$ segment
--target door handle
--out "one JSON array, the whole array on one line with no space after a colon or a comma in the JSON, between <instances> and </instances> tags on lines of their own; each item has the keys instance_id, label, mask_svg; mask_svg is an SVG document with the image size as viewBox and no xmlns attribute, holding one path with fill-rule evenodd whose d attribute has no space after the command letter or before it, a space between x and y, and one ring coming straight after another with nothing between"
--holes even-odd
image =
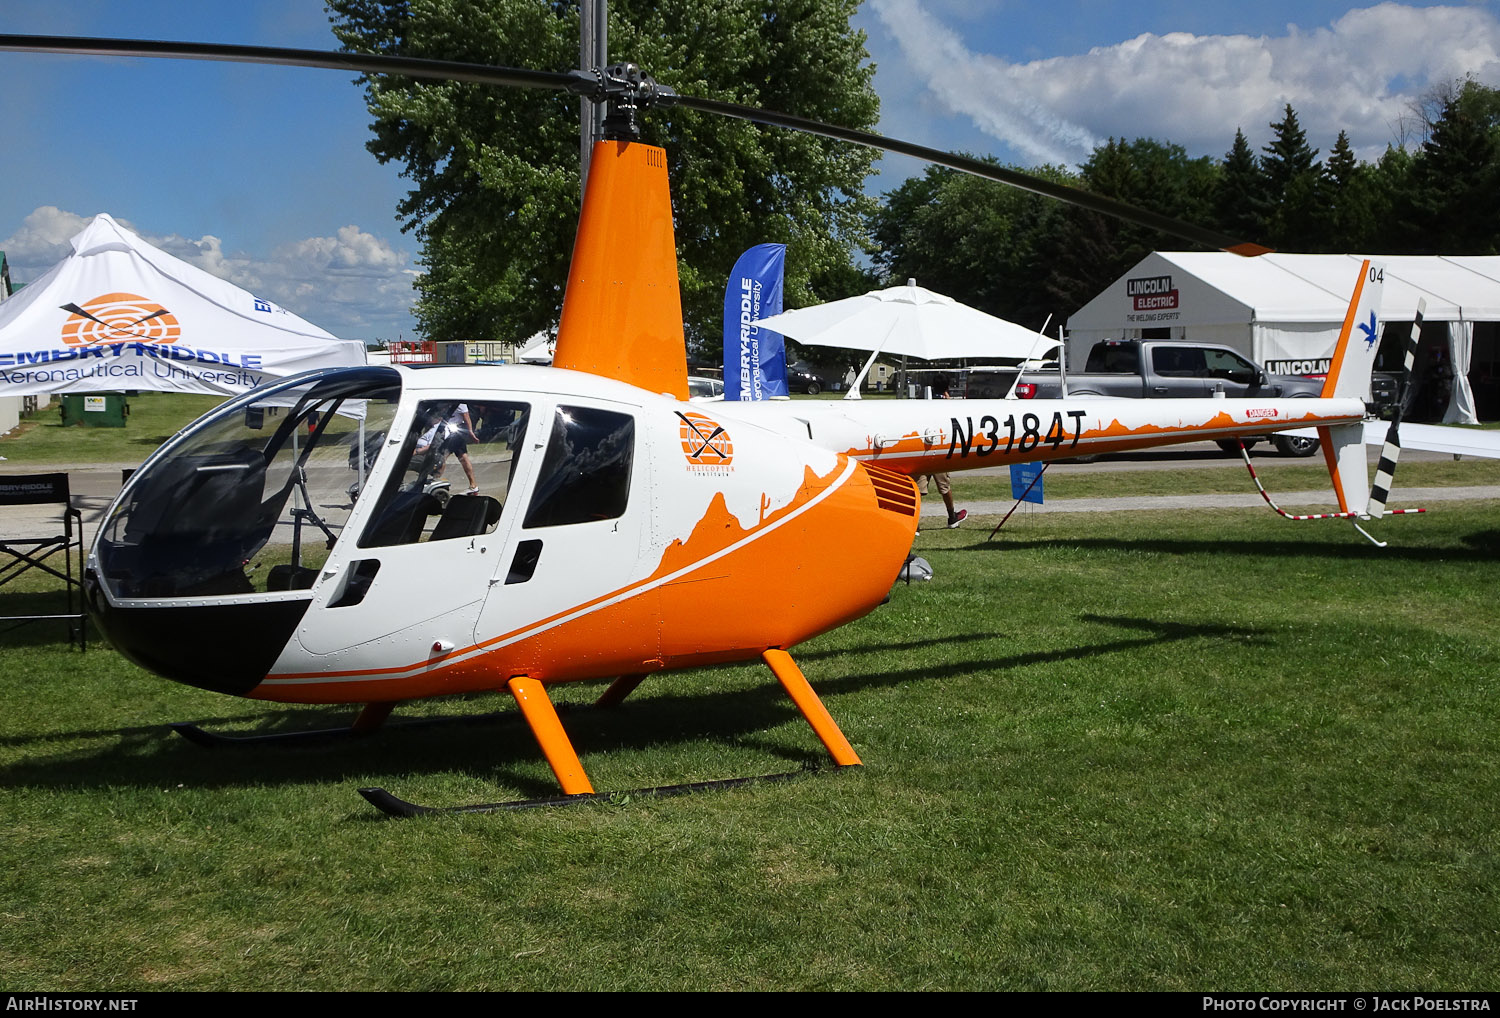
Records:
<instances>
[{"instance_id":1,"label":"door handle","mask_svg":"<svg viewBox=\"0 0 1500 1018\"><path fill-rule=\"evenodd\" d=\"M517 547L505 581L506 585L528 582L533 576L541 553L543 542L537 538L520 542Z\"/></svg>"}]
</instances>

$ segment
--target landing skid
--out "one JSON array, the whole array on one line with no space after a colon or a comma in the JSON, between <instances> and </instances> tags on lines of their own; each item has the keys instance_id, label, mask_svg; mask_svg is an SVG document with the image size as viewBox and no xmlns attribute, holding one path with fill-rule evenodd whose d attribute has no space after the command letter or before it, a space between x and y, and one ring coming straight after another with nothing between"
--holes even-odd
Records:
<instances>
[{"instance_id":1,"label":"landing skid","mask_svg":"<svg viewBox=\"0 0 1500 1018\"><path fill-rule=\"evenodd\" d=\"M391 816L410 817L435 812L481 813L599 801L616 801L626 796L665 797L761 782L789 780L807 771L725 779L617 792L595 792L548 696L543 683L526 675L512 676L507 685L563 791L561 796L497 803L488 803L450 807L429 807L403 800L380 788L360 788L360 793L375 807ZM838 769L860 766L861 761L789 655L776 647L763 651L763 659L825 747ZM623 676L600 697L599 705L609 706L619 703L639 683L641 676Z\"/></svg>"},{"instance_id":2,"label":"landing skid","mask_svg":"<svg viewBox=\"0 0 1500 1018\"><path fill-rule=\"evenodd\" d=\"M618 802L634 798L665 798L753 784L786 781L821 771L822 765L811 764L797 771L773 774L733 778L611 792L592 792L504 802L441 807L425 806L402 799L382 788L362 788L358 790L366 800L389 816L406 818L437 813L482 813L574 805L593 802ZM860 765L835 765L835 771Z\"/></svg>"}]
</instances>

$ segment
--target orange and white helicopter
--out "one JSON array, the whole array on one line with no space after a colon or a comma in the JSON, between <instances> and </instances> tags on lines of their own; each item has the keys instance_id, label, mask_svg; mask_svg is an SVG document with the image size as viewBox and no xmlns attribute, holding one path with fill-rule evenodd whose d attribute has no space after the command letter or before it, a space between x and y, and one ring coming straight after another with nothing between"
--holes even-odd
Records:
<instances>
[{"instance_id":1,"label":"orange and white helicopter","mask_svg":"<svg viewBox=\"0 0 1500 1018\"><path fill-rule=\"evenodd\" d=\"M861 762L788 653L797 643L867 614L886 599L914 541L920 506L913 475L1316 427L1344 514L1366 515L1368 490L1361 435L1373 345L1349 338L1373 321L1379 270L1363 269L1322 399L690 403L665 153L633 139L634 107L668 94L630 68L565 76L330 53L4 36L0 48L241 59L573 88L610 103L614 135L595 146L552 366L352 367L292 376L222 405L167 442L137 470L109 509L88 559L89 610L113 646L166 678L241 697L289 703L364 705L348 732L371 731L403 700L476 691L509 690L570 802L595 792L546 692L555 683L613 679L600 703L617 704L648 674L757 658L766 663L840 767ZM887 139L710 101L703 107L893 148ZM375 788L368 799L392 814L426 811ZM1202 231L1140 212L1148 220L1202 240ZM1119 204L1088 196L1092 206L1120 215ZM987 176L1018 174L977 162ZM902 151L961 160L908 145ZM184 735L219 740L188 725Z\"/></svg>"}]
</instances>

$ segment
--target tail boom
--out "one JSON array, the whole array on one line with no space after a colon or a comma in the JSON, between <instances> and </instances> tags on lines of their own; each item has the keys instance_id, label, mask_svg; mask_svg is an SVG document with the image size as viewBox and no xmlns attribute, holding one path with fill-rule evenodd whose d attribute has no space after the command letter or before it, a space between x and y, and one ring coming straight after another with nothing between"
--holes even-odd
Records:
<instances>
[{"instance_id":1,"label":"tail boom","mask_svg":"<svg viewBox=\"0 0 1500 1018\"><path fill-rule=\"evenodd\" d=\"M1167 445L1274 433L1310 427L1354 424L1364 419L1364 401L1355 398L1259 400L1195 399L1153 400L1080 398L1059 400L919 400L764 403L723 405L722 414L740 416L810 439L817 445L905 474L949 472L1016 463L1058 460Z\"/></svg>"}]
</instances>

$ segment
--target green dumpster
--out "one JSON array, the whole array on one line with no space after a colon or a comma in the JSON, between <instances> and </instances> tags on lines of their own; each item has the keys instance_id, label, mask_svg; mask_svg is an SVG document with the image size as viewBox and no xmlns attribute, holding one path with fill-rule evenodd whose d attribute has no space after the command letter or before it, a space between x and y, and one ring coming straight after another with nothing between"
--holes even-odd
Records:
<instances>
[{"instance_id":1,"label":"green dumpster","mask_svg":"<svg viewBox=\"0 0 1500 1018\"><path fill-rule=\"evenodd\" d=\"M129 411L129 405L124 392L64 395L60 397L62 422L63 426L79 425L97 427L125 427Z\"/></svg>"}]
</instances>

